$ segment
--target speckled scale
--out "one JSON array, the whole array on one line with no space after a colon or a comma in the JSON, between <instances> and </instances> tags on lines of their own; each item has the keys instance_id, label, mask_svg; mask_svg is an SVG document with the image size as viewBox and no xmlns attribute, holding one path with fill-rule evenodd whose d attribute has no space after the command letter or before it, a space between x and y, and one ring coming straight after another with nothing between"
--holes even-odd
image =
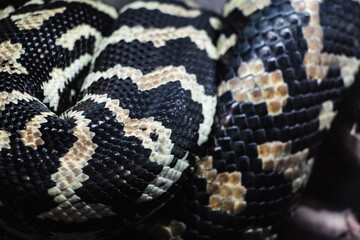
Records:
<instances>
[{"instance_id":1,"label":"speckled scale","mask_svg":"<svg viewBox=\"0 0 360 240\"><path fill-rule=\"evenodd\" d=\"M4 10L8 16L0 20L0 27L6 29L0 36L0 54L3 59L0 66L0 70L4 76L0 82L0 136L0 183L3 187L0 196L0 215L4 221L3 227L20 237L30 239L72 238L78 233L82 236L100 239L121 235L163 205L179 191L192 172L199 145L205 142L212 124L216 100L214 82L217 53L214 46L215 32L210 20L217 21L215 14L189 8L181 3L164 1L154 2L138 2L124 10L116 22L109 28L117 14L115 10L99 2L75 1L30 2L26 5L10 7ZM140 15L148 15L152 22L146 25ZM121 32L123 28L129 28L125 35ZM157 32L157 38L153 38L151 31ZM129 41L129 32L135 39ZM62 114L58 116L49 109ZM195 20L190 26L190 18ZM137 35L140 26L142 33Z\"/></svg>"},{"instance_id":2,"label":"speckled scale","mask_svg":"<svg viewBox=\"0 0 360 240\"><path fill-rule=\"evenodd\" d=\"M26 69L30 71L29 75L25 76L16 72L10 76L7 72L1 71L5 78L19 79L17 82L11 81L2 82L2 86L1 90L6 90L15 89L33 94L43 101L44 96L41 90L41 84L51 79L49 75L54 68L67 68L73 61L86 53L93 54L94 42L94 37L75 42L75 51L60 47L55 40L68 30L79 24L88 24L99 30L104 36L109 31L104 26L112 19L105 14L94 9L89 6L77 2L64 4L65 3L55 2L44 7L36 4L19 7L14 15L12 12L8 18L1 19L1 24L5 30L0 35L1 41L10 40L12 44L17 43L22 44L24 48L24 52L18 61ZM47 20L37 29L28 28L21 31L17 31L17 26L11 18L11 14L16 16L34 11L40 11L46 9L60 9L65 6L67 8L62 15L58 14L56 18L51 18ZM84 78L84 74L87 74L89 69L79 69L80 72L76 76L79 81L69 81L69 86L67 91L59 90L59 94L64 98L64 103L60 103L61 107L54 109L61 113L65 110L65 104L70 104L70 89L79 90L79 83ZM72 22L65 21L71 16ZM90 16L94 16L99 15L98 19Z\"/></svg>"},{"instance_id":3,"label":"speckled scale","mask_svg":"<svg viewBox=\"0 0 360 240\"><path fill-rule=\"evenodd\" d=\"M19 231L31 232L33 238L50 238L54 231L65 235L76 228L78 232L88 232L89 227L98 232L89 234L100 239L121 234L126 238L143 238L144 234L162 239L181 236L185 239L275 239L277 229L287 212L295 206L309 175L317 148L338 110L344 89L354 83L359 68L358 17L359 3L350 0L302 1L277 0L267 1L247 1L240 5L234 0L229 0L224 7L225 24L219 39L217 55L213 49L218 21L212 13L199 11L168 0L159 3L150 1L132 4L125 8L111 29L107 25L108 17L90 7L86 12L81 3L66 3L70 8L43 23L38 30L23 30L14 34L13 29L22 25L9 17L0 21L2 48L15 52L14 58L0 64L2 79L0 101L9 101L1 111L0 147L0 183L3 187L0 196L0 215ZM70 45L66 42L55 43L67 30L82 24L89 24L108 37L98 53L92 50L97 43L96 31L88 36L84 36ZM54 98L49 98L50 89L46 83L56 71L64 72L76 65L75 78L81 81L65 81L65 87L59 86ZM65 113L62 120L50 113L48 109L30 96L12 90L33 94L58 112L63 112L68 104L75 103L77 93L81 92L78 103ZM215 88L213 83L217 69L220 77L217 81L218 103L211 135L204 145L212 120ZM18 9L18 14L36 10L36 3ZM172 144L169 158L161 149ZM15 41L26 45L26 51L22 53ZM151 213L151 217L141 225L133 226ZM17 214L18 205L25 207L24 214ZM55 9L65 3L55 2L49 9ZM153 211L170 200L159 212ZM215 60L221 54L218 69ZM171 81L160 84L165 78ZM3 43L10 38L12 43ZM94 72L85 77L89 70Z\"/></svg>"},{"instance_id":4,"label":"speckled scale","mask_svg":"<svg viewBox=\"0 0 360 240\"><path fill-rule=\"evenodd\" d=\"M274 239L278 228L289 209L293 208L296 204L306 181L300 180L308 177L316 151L340 105L340 100L346 87L355 81L359 66L357 37L358 33L357 9L360 5L355 1L302 1L248 1L240 6L234 1L227 1L224 12L230 27L223 29L223 35L230 40L234 30L238 38L221 58L220 65L221 80L218 89L219 96L214 126L209 140L204 148L205 156L198 164L198 170L191 184L170 206L185 206L177 212L169 213L169 209L164 209L164 215L186 224L188 228L181 234L186 239ZM241 186L246 189L244 195L240 194L240 185L231 187L227 179L234 173L241 173ZM229 197L233 198L235 192L240 195L237 200L229 201ZM347 16L340 19L345 11Z\"/></svg>"},{"instance_id":5,"label":"speckled scale","mask_svg":"<svg viewBox=\"0 0 360 240\"><path fill-rule=\"evenodd\" d=\"M210 61L203 61L207 58L207 53L204 51L198 51L196 45L188 38L178 38L180 39L169 40L166 45L158 48L149 42L142 43L137 40L128 43L121 41L113 45L108 45L95 61L95 71L101 71L117 64L141 69L144 74L152 72L157 64L160 66L166 66L170 65L175 66L185 66L188 72L196 75L200 84L204 85L206 94L215 94L215 89L211 82L211 78L207 77L215 75L215 63ZM166 21L166 17L165 19L159 19L159 21ZM156 10L152 15L157 14Z\"/></svg>"}]
</instances>

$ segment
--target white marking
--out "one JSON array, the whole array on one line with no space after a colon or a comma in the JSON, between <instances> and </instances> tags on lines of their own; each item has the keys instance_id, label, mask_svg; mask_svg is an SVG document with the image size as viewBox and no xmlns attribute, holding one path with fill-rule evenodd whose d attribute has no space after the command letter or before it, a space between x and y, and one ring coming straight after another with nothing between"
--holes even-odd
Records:
<instances>
[{"instance_id":1,"label":"white marking","mask_svg":"<svg viewBox=\"0 0 360 240\"><path fill-rule=\"evenodd\" d=\"M305 38L308 45L308 49L305 54L303 63L306 68L307 78L312 79L316 79L320 83L324 77L326 77L328 69L327 67L323 67L320 61L320 55L323 49L323 44L322 42L323 34L319 19L319 5L323 0L303 0L301 1L297 0L291 2L294 9L299 12L305 12L310 15L310 20L308 25L303 27L302 30Z\"/></svg>"},{"instance_id":2,"label":"white marking","mask_svg":"<svg viewBox=\"0 0 360 240\"><path fill-rule=\"evenodd\" d=\"M210 38L205 30L200 30L196 29L192 26L188 26L179 28L171 27L166 27L161 29L153 28L145 29L141 26L130 27L128 26L121 26L118 30L114 31L110 37L104 39L97 54L95 58L110 44L115 44L122 40L129 43L137 40L143 43L149 42L153 43L155 47L160 47L165 46L167 41L182 38L188 37L194 43L195 43L200 50L205 50L210 58L217 59L218 57L217 51Z\"/></svg>"},{"instance_id":3,"label":"white marking","mask_svg":"<svg viewBox=\"0 0 360 240\"><path fill-rule=\"evenodd\" d=\"M38 11L20 14L15 15L11 16L11 18L20 30L23 30L38 29L42 26L44 21L46 21L57 14L58 13L63 13L66 9L66 7L60 7L62 8L50 9L42 10Z\"/></svg>"},{"instance_id":4,"label":"white marking","mask_svg":"<svg viewBox=\"0 0 360 240\"><path fill-rule=\"evenodd\" d=\"M10 93L6 92L0 92L0 111L6 110L5 109L6 105L10 103L17 104L18 104L19 101L24 100L28 102L32 100L34 100L41 104L45 106L43 103L42 103L36 98L26 93L22 93L16 90L14 90Z\"/></svg>"},{"instance_id":5,"label":"white marking","mask_svg":"<svg viewBox=\"0 0 360 240\"><path fill-rule=\"evenodd\" d=\"M65 89L65 85L70 81L85 67L91 62L92 57L90 54L86 54L75 60L72 64L64 69L58 68L54 68L50 74L51 79L43 83L42 87L44 92L44 98L43 102L46 103L56 111L58 107L60 99L60 95L59 91L61 92Z\"/></svg>"},{"instance_id":6,"label":"white marking","mask_svg":"<svg viewBox=\"0 0 360 240\"><path fill-rule=\"evenodd\" d=\"M92 36L95 37L95 45L94 49L97 49L101 40L102 40L102 36L100 32L95 28L89 25L85 24L80 24L82 25L78 25L73 28L62 34L60 38L56 39L56 45L61 47L66 48L71 51L74 49L75 44L78 39L79 41L81 37L88 39Z\"/></svg>"},{"instance_id":7,"label":"white marking","mask_svg":"<svg viewBox=\"0 0 360 240\"><path fill-rule=\"evenodd\" d=\"M19 43L12 44L9 40L7 40L1 43L0 44L0 72L7 72L10 74L16 73L19 74L28 74L28 70L24 67L18 62L17 61L25 51L22 49L22 45ZM6 63L3 62L6 61Z\"/></svg>"},{"instance_id":8,"label":"white marking","mask_svg":"<svg viewBox=\"0 0 360 240\"><path fill-rule=\"evenodd\" d=\"M260 10L270 5L271 4L271 0L231 0L226 3L224 7L224 11L223 15L226 17L227 16L233 11L237 9L242 12L245 16L248 16L252 14L258 10Z\"/></svg>"},{"instance_id":9,"label":"white marking","mask_svg":"<svg viewBox=\"0 0 360 240\"><path fill-rule=\"evenodd\" d=\"M106 103L104 106L114 113L118 122L124 123L124 128L125 136L134 136L141 140L144 147L145 148L153 150L149 159L153 162L155 162L160 165L164 166L160 173L147 187L142 195L138 200L140 202L150 200L159 196L165 192L181 177L182 173L189 165L186 160L187 154L181 159L180 158L174 168L169 167L174 157L171 153L174 146L170 138L171 134L171 130L164 127L161 122L155 121L153 117L140 119L131 119L129 116L129 110L121 108L119 100L113 100L104 95L86 95L80 102L80 103L89 99L97 103ZM158 139L155 143L150 136L154 132L158 134Z\"/></svg>"},{"instance_id":10,"label":"white marking","mask_svg":"<svg viewBox=\"0 0 360 240\"><path fill-rule=\"evenodd\" d=\"M91 6L95 9L104 13L111 17L111 18L116 19L118 16L117 10L113 7L104 3L103 3L100 1L79 0L64 0L67 2L76 2L83 3L87 4Z\"/></svg>"},{"instance_id":11,"label":"white marking","mask_svg":"<svg viewBox=\"0 0 360 240\"><path fill-rule=\"evenodd\" d=\"M0 20L8 17L11 13L15 11L15 8L12 6L10 5L5 8L0 10Z\"/></svg>"},{"instance_id":12,"label":"white marking","mask_svg":"<svg viewBox=\"0 0 360 240\"><path fill-rule=\"evenodd\" d=\"M314 160L312 157L311 159L299 166L299 169L298 178L294 179L292 183L292 189L293 193L297 192L298 191L302 188L305 187L308 181L311 174L312 168L313 168Z\"/></svg>"},{"instance_id":13,"label":"white marking","mask_svg":"<svg viewBox=\"0 0 360 240\"><path fill-rule=\"evenodd\" d=\"M209 96L205 95L205 87L197 83L196 75L192 74L188 74L184 66L179 67L169 66L159 68L150 73L143 75L140 70L130 67L124 67L119 64L109 69L105 72L100 72L92 73L86 78L81 90L89 88L92 84L102 77L105 79L116 76L120 79L130 78L138 87L141 91L150 90L168 82L179 81L183 89L190 90L193 101L201 104L202 106L204 118L204 122L200 124L198 144L200 145L206 141L207 137L210 132L213 121L213 117L215 113L216 100L216 96Z\"/></svg>"},{"instance_id":14,"label":"white marking","mask_svg":"<svg viewBox=\"0 0 360 240\"><path fill-rule=\"evenodd\" d=\"M75 194L75 190L81 188L83 182L89 179L89 176L83 173L83 168L88 165L88 163L98 146L92 142L92 139L95 135L88 126L90 124L91 120L82 115L83 112L68 111L60 118L72 118L76 120L76 125L73 129L73 135L77 137L77 140L65 155L59 159L60 165L57 172L52 174L51 177L56 186L48 190L48 194L53 197L58 206L37 216L41 219L50 219L54 221L63 221L68 223L75 222L81 223L89 220L90 219L98 219L103 217L116 215L109 207L102 204L88 204L82 201L80 197Z\"/></svg>"},{"instance_id":15,"label":"white marking","mask_svg":"<svg viewBox=\"0 0 360 240\"><path fill-rule=\"evenodd\" d=\"M309 25L302 28L303 33L308 45L308 50L305 54L304 60L304 64L306 68L307 77L316 81L320 84L325 77L327 76L329 68L334 67L339 67L343 78L345 87L349 87L355 80L355 76L359 69L360 65L360 60L354 57L348 57L344 55L337 55L322 52L324 47L322 42L323 36L322 26L320 24L320 15L319 11L322 0L301 0L303 1L295 0L297 1L290 2L296 11L309 13L310 17ZM319 116L320 125L318 129L329 129L333 120L337 113L334 109L333 105L335 104L330 100L323 103L323 107Z\"/></svg>"},{"instance_id":16,"label":"white marking","mask_svg":"<svg viewBox=\"0 0 360 240\"><path fill-rule=\"evenodd\" d=\"M186 5L193 8L199 8L202 6L200 4L195 2L192 0L183 0Z\"/></svg>"},{"instance_id":17,"label":"white marking","mask_svg":"<svg viewBox=\"0 0 360 240\"><path fill-rule=\"evenodd\" d=\"M139 9L144 8L148 10L157 10L165 14L174 15L172 16L191 18L195 18L201 15L201 11L199 10L193 9L189 10L181 6L173 4L154 2L156 1L141 2L143 1L138 1L129 4L122 8L120 11L122 13L129 9Z\"/></svg>"},{"instance_id":18,"label":"white marking","mask_svg":"<svg viewBox=\"0 0 360 240\"><path fill-rule=\"evenodd\" d=\"M11 133L5 130L0 130L0 153L2 149L11 149L10 143L10 139ZM1 203L0 205L2 205L1 200L0 203Z\"/></svg>"},{"instance_id":19,"label":"white marking","mask_svg":"<svg viewBox=\"0 0 360 240\"><path fill-rule=\"evenodd\" d=\"M341 55L327 54L330 59L331 63L331 65L339 66L341 70L341 75L344 81L345 88L350 86L354 83L356 74L358 73L360 66L360 59L358 59L354 57L348 57L344 55ZM322 54L321 57L324 55L326 54ZM323 63L322 63L322 64L326 65Z\"/></svg>"},{"instance_id":20,"label":"white marking","mask_svg":"<svg viewBox=\"0 0 360 240\"><path fill-rule=\"evenodd\" d=\"M337 111L334 111L334 105L333 101L329 100L322 103L322 109L319 116L319 122L320 122L319 126L319 130L321 130L325 129L329 130L331 126L331 124L333 120L337 114Z\"/></svg>"},{"instance_id":21,"label":"white marking","mask_svg":"<svg viewBox=\"0 0 360 240\"><path fill-rule=\"evenodd\" d=\"M76 95L76 91L73 89L71 89L70 92L70 99L74 98Z\"/></svg>"},{"instance_id":22,"label":"white marking","mask_svg":"<svg viewBox=\"0 0 360 240\"><path fill-rule=\"evenodd\" d=\"M235 46L237 39L237 38L236 34L233 34L227 38L225 34L221 34L219 38L218 37L217 46L218 55L221 56L225 54L229 49Z\"/></svg>"},{"instance_id":23,"label":"white marking","mask_svg":"<svg viewBox=\"0 0 360 240\"><path fill-rule=\"evenodd\" d=\"M210 17L209 21L211 26L212 26L213 29L217 30L221 30L222 28L222 21L218 18L214 17Z\"/></svg>"},{"instance_id":24,"label":"white marking","mask_svg":"<svg viewBox=\"0 0 360 240\"><path fill-rule=\"evenodd\" d=\"M255 239L259 237L257 236L263 236L261 237L267 240L274 240L278 239L278 235L272 231L272 226L266 226L268 227L249 228L248 227L244 233L244 235L246 238Z\"/></svg>"},{"instance_id":25,"label":"white marking","mask_svg":"<svg viewBox=\"0 0 360 240\"><path fill-rule=\"evenodd\" d=\"M323 53L323 45L322 41L323 37L323 33L319 18L319 5L323 0L303 0L301 1L294 1L291 3L296 11L310 13L310 21L308 26L303 27L304 36L308 44L308 50L305 55L304 60L304 64L307 69L307 77L311 79L317 79L318 83L321 83L322 79L326 77L329 68L336 66L340 67L342 76L344 81L345 87L349 87L354 82L356 73L358 72L360 65L360 59L353 57L348 57L344 55L338 55L326 53Z\"/></svg>"},{"instance_id":26,"label":"white marking","mask_svg":"<svg viewBox=\"0 0 360 240\"><path fill-rule=\"evenodd\" d=\"M24 4L24 6L31 5L36 5L34 4L39 5L45 4L44 3L44 1L42 0L32 0Z\"/></svg>"}]
</instances>

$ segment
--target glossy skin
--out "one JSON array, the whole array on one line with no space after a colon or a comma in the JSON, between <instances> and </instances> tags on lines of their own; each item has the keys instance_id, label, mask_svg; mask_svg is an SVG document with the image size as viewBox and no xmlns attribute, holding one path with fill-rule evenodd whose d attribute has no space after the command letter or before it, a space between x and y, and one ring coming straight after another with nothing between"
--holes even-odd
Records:
<instances>
[{"instance_id":1,"label":"glossy skin","mask_svg":"<svg viewBox=\"0 0 360 240\"><path fill-rule=\"evenodd\" d=\"M177 236L186 239L275 239L277 229L283 219L295 206L309 176L317 148L337 112L342 92L355 81L360 62L359 32L356 15L360 11L358 1L296 1L276 0L252 1L239 5L239 0L228 1L224 8L225 21L219 37L220 23L212 13L199 11L169 0L163 0L160 4L156 2L136 3L124 8L112 28L108 27L114 14L107 8L96 9L88 5L89 11L100 11L89 16L83 3L56 3L32 17L40 19L38 27L26 22L21 9L3 20L2 54L15 53L2 65L1 104L1 154L0 177L2 186L0 214L6 222L5 228L25 239L74 238L108 238L112 237L170 239ZM215 77L217 73L218 99L215 119ZM34 3L27 8L31 13L40 9ZM51 83L56 73L56 82L64 81L65 87ZM213 43L216 37L218 41L216 53ZM96 38L106 38L100 45ZM49 108L63 115L59 118ZM214 124L208 141L208 135L214 119ZM67 110L68 103L76 105ZM52 36L48 30L54 27ZM72 96L80 94L77 100Z\"/></svg>"},{"instance_id":2,"label":"glossy skin","mask_svg":"<svg viewBox=\"0 0 360 240\"><path fill-rule=\"evenodd\" d=\"M8 7L0 24L3 30L1 34L0 53L4 61L0 69L2 78L0 86L1 102L0 116L1 128L0 177L1 181L0 212L3 228L25 239L87 238L102 239L118 235L142 220L169 200L189 176L200 144L206 141L213 121L216 101L214 80L215 72L216 49L212 42L215 32L208 19L215 15L191 9L182 4L170 1L152 2L138 2L123 9L119 17L114 9L100 2L74 0L66 2L30 1L25 6Z\"/></svg>"}]
</instances>

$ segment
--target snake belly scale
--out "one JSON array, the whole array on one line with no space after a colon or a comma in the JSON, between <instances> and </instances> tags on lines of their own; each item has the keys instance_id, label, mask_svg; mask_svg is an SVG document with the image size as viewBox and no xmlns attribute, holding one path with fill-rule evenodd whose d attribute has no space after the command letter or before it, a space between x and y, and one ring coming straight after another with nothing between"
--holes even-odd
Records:
<instances>
[{"instance_id":1,"label":"snake belly scale","mask_svg":"<svg viewBox=\"0 0 360 240\"><path fill-rule=\"evenodd\" d=\"M225 3L223 17L174 0L134 1L118 11L100 1L68 0L22 0L0 3L0 160L0 225L7 231L23 239L249 239L275 239L282 220L294 207L309 177L317 147L338 111L341 94L358 79L357 73L360 65L359 25L356 16L360 11L359 2L354 0L230 0ZM349 12L349 17L341 18L343 12Z\"/></svg>"}]
</instances>

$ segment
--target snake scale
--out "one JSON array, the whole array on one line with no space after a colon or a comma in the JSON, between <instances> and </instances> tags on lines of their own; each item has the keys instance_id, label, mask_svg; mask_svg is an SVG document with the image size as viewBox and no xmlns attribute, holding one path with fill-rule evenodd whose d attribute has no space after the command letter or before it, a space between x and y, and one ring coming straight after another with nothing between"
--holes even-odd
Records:
<instances>
[{"instance_id":1,"label":"snake scale","mask_svg":"<svg viewBox=\"0 0 360 240\"><path fill-rule=\"evenodd\" d=\"M70 0L20 0L0 2L0 142L0 225L6 232L23 239L275 239L282 221L294 208L308 179L317 149L338 110L344 90L359 78L360 54L360 1L354 0L230 0L225 3L222 16L174 0L134 1L118 11L100 1Z\"/></svg>"}]
</instances>

